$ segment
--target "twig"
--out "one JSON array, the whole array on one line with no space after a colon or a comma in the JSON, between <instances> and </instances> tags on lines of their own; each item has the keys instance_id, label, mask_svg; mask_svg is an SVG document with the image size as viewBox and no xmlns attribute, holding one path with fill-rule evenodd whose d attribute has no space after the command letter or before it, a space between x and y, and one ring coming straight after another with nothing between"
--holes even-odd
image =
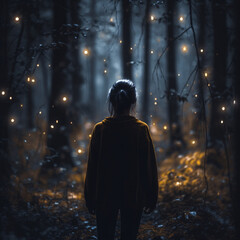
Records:
<instances>
[{"instance_id":1,"label":"twig","mask_svg":"<svg viewBox=\"0 0 240 240\"><path fill-rule=\"evenodd\" d=\"M191 90L192 89L196 79L197 75L197 74L199 70L200 69L196 68L195 74L191 85L189 89L189 91L187 95L188 96L190 94ZM194 73L194 72L193 71L193 73Z\"/></svg>"},{"instance_id":2,"label":"twig","mask_svg":"<svg viewBox=\"0 0 240 240\"><path fill-rule=\"evenodd\" d=\"M207 125L205 107L204 96L201 95L201 100L203 108L203 115L205 130L205 140L206 138L205 147L204 164L203 168L204 178L206 186L206 189L204 199L204 203L205 205L207 190L208 192L208 181L206 175L206 170L207 152L207 147L208 141L207 132L208 134ZM192 10L192 4L191 0L189 0L189 7L190 23L190 27L192 31L193 35L195 50L196 51L198 70L199 68L200 72L201 73L201 68L202 69L200 60L198 51L198 47L196 39L196 35L195 30L193 25ZM201 75L202 74L200 74L200 85L202 85L203 80Z\"/></svg>"},{"instance_id":3,"label":"twig","mask_svg":"<svg viewBox=\"0 0 240 240\"><path fill-rule=\"evenodd\" d=\"M198 72L198 65L196 65L190 74L188 78L181 91L181 96L183 92L183 91L189 82L192 76L195 71ZM195 77L194 78L195 80Z\"/></svg>"},{"instance_id":4,"label":"twig","mask_svg":"<svg viewBox=\"0 0 240 240\"><path fill-rule=\"evenodd\" d=\"M158 81L159 79L158 73L157 69L159 68L163 79L164 79L165 84L165 88L167 84L166 81L166 79L161 68L161 64L160 63L161 59L166 52L169 48L172 43L178 39L183 35L189 30L192 28L190 27L189 27L187 28L182 32L171 40L170 42L171 43L166 46L157 60L157 61L154 67L152 74L152 80L154 77L154 73L157 78Z\"/></svg>"}]
</instances>

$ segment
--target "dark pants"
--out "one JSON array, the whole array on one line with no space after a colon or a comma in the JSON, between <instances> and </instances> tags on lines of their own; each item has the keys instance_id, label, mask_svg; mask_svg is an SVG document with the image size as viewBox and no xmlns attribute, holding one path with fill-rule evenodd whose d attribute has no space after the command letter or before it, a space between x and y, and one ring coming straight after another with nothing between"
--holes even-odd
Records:
<instances>
[{"instance_id":1,"label":"dark pants","mask_svg":"<svg viewBox=\"0 0 240 240\"><path fill-rule=\"evenodd\" d=\"M99 208L96 210L97 228L98 236L98 240L114 240L116 222L117 222L118 211L120 210L121 224L121 240L136 240L142 214L142 208L127 208L129 209L123 208L115 208L110 207L106 208Z\"/></svg>"}]
</instances>

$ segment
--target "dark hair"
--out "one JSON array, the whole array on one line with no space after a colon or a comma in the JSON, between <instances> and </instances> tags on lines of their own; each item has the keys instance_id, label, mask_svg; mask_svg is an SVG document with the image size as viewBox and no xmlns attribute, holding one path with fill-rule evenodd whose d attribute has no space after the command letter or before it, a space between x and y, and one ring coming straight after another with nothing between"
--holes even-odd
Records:
<instances>
[{"instance_id":1,"label":"dark hair","mask_svg":"<svg viewBox=\"0 0 240 240\"><path fill-rule=\"evenodd\" d=\"M137 99L136 96L136 91L135 86L133 82L129 80L123 79L124 80L119 80L115 83L113 85L110 89L108 95L109 111L111 115L118 115L122 114L125 110L130 110L131 106L135 104Z\"/></svg>"}]
</instances>

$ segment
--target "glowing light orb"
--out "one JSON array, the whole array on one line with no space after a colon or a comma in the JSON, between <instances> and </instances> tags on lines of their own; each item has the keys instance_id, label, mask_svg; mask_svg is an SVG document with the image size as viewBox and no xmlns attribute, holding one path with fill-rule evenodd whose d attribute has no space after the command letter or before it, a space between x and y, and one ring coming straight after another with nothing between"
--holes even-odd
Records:
<instances>
[{"instance_id":1,"label":"glowing light orb","mask_svg":"<svg viewBox=\"0 0 240 240\"><path fill-rule=\"evenodd\" d=\"M106 68L104 71L105 75L107 72Z\"/></svg>"},{"instance_id":2,"label":"glowing light orb","mask_svg":"<svg viewBox=\"0 0 240 240\"><path fill-rule=\"evenodd\" d=\"M167 125L164 125L163 128L165 130L167 130L168 129Z\"/></svg>"},{"instance_id":3,"label":"glowing light orb","mask_svg":"<svg viewBox=\"0 0 240 240\"><path fill-rule=\"evenodd\" d=\"M7 93L4 91L2 91L1 94L3 96Z\"/></svg>"},{"instance_id":4,"label":"glowing light orb","mask_svg":"<svg viewBox=\"0 0 240 240\"><path fill-rule=\"evenodd\" d=\"M15 22L19 22L20 20L20 19L17 15L15 18Z\"/></svg>"},{"instance_id":5,"label":"glowing light orb","mask_svg":"<svg viewBox=\"0 0 240 240\"><path fill-rule=\"evenodd\" d=\"M150 17L151 21L154 21L155 19L155 18L152 14Z\"/></svg>"},{"instance_id":6,"label":"glowing light orb","mask_svg":"<svg viewBox=\"0 0 240 240\"><path fill-rule=\"evenodd\" d=\"M221 120L220 123L223 124L224 122L225 121Z\"/></svg>"},{"instance_id":7,"label":"glowing light orb","mask_svg":"<svg viewBox=\"0 0 240 240\"><path fill-rule=\"evenodd\" d=\"M121 43L119 44L122 44L122 40L118 41Z\"/></svg>"},{"instance_id":8,"label":"glowing light orb","mask_svg":"<svg viewBox=\"0 0 240 240\"><path fill-rule=\"evenodd\" d=\"M179 19L180 22L183 22L184 20L183 16L180 16Z\"/></svg>"},{"instance_id":9,"label":"glowing light orb","mask_svg":"<svg viewBox=\"0 0 240 240\"><path fill-rule=\"evenodd\" d=\"M54 125L50 125L50 128L54 129Z\"/></svg>"},{"instance_id":10,"label":"glowing light orb","mask_svg":"<svg viewBox=\"0 0 240 240\"><path fill-rule=\"evenodd\" d=\"M200 49L200 52L203 53L205 51L202 49Z\"/></svg>"},{"instance_id":11,"label":"glowing light orb","mask_svg":"<svg viewBox=\"0 0 240 240\"><path fill-rule=\"evenodd\" d=\"M225 111L226 110L225 106L222 106L221 110L222 108L222 111Z\"/></svg>"},{"instance_id":12,"label":"glowing light orb","mask_svg":"<svg viewBox=\"0 0 240 240\"><path fill-rule=\"evenodd\" d=\"M151 50L150 53L153 54L154 52L155 51Z\"/></svg>"},{"instance_id":13,"label":"glowing light orb","mask_svg":"<svg viewBox=\"0 0 240 240\"><path fill-rule=\"evenodd\" d=\"M35 65L38 67L41 65L39 64Z\"/></svg>"},{"instance_id":14,"label":"glowing light orb","mask_svg":"<svg viewBox=\"0 0 240 240\"><path fill-rule=\"evenodd\" d=\"M196 141L194 140L192 140L192 145L195 145L196 143Z\"/></svg>"},{"instance_id":15,"label":"glowing light orb","mask_svg":"<svg viewBox=\"0 0 240 240\"><path fill-rule=\"evenodd\" d=\"M205 71L204 76L207 77L208 75L207 71L206 73Z\"/></svg>"},{"instance_id":16,"label":"glowing light orb","mask_svg":"<svg viewBox=\"0 0 240 240\"><path fill-rule=\"evenodd\" d=\"M197 94L194 95L196 99L198 96Z\"/></svg>"},{"instance_id":17,"label":"glowing light orb","mask_svg":"<svg viewBox=\"0 0 240 240\"><path fill-rule=\"evenodd\" d=\"M82 149L79 148L78 151L79 155L80 154L82 153Z\"/></svg>"},{"instance_id":18,"label":"glowing light orb","mask_svg":"<svg viewBox=\"0 0 240 240\"><path fill-rule=\"evenodd\" d=\"M16 121L14 120L16 119L12 118L10 119L11 123L14 123Z\"/></svg>"},{"instance_id":19,"label":"glowing light orb","mask_svg":"<svg viewBox=\"0 0 240 240\"><path fill-rule=\"evenodd\" d=\"M30 81L33 83L37 82L36 81L34 78Z\"/></svg>"},{"instance_id":20,"label":"glowing light orb","mask_svg":"<svg viewBox=\"0 0 240 240\"><path fill-rule=\"evenodd\" d=\"M13 99L11 95L9 98L11 101Z\"/></svg>"},{"instance_id":21,"label":"glowing light orb","mask_svg":"<svg viewBox=\"0 0 240 240\"><path fill-rule=\"evenodd\" d=\"M176 182L175 184L176 186L180 186L181 184L181 182Z\"/></svg>"},{"instance_id":22,"label":"glowing light orb","mask_svg":"<svg viewBox=\"0 0 240 240\"><path fill-rule=\"evenodd\" d=\"M188 52L188 47L185 45L183 45L182 48L182 52L184 52L184 53Z\"/></svg>"},{"instance_id":23,"label":"glowing light orb","mask_svg":"<svg viewBox=\"0 0 240 240\"><path fill-rule=\"evenodd\" d=\"M84 49L83 52L84 55L88 55L89 54L89 50L88 49Z\"/></svg>"},{"instance_id":24,"label":"glowing light orb","mask_svg":"<svg viewBox=\"0 0 240 240\"><path fill-rule=\"evenodd\" d=\"M154 105L157 105L157 102L154 102Z\"/></svg>"},{"instance_id":25,"label":"glowing light orb","mask_svg":"<svg viewBox=\"0 0 240 240\"><path fill-rule=\"evenodd\" d=\"M62 98L63 102L66 102L67 101L67 97L65 96Z\"/></svg>"}]
</instances>

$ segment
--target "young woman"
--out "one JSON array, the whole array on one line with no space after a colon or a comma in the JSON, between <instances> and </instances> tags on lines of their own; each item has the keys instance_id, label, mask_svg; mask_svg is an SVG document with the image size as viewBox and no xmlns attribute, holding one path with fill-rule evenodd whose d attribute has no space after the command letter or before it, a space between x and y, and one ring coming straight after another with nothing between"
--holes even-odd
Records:
<instances>
[{"instance_id":1,"label":"young woman","mask_svg":"<svg viewBox=\"0 0 240 240\"><path fill-rule=\"evenodd\" d=\"M111 117L107 117L101 122L96 124L93 130L89 150L88 163L85 184L85 194L86 206L91 214L96 214L98 237L99 240L113 240L118 213L120 209L121 223L121 240L135 240L138 232L142 211L149 213L155 208L158 194L158 183L156 159L153 144L149 133L149 129L147 124L130 115L130 112L136 103L136 90L134 84L128 80L118 80L109 91L108 98Z\"/></svg>"}]
</instances>

